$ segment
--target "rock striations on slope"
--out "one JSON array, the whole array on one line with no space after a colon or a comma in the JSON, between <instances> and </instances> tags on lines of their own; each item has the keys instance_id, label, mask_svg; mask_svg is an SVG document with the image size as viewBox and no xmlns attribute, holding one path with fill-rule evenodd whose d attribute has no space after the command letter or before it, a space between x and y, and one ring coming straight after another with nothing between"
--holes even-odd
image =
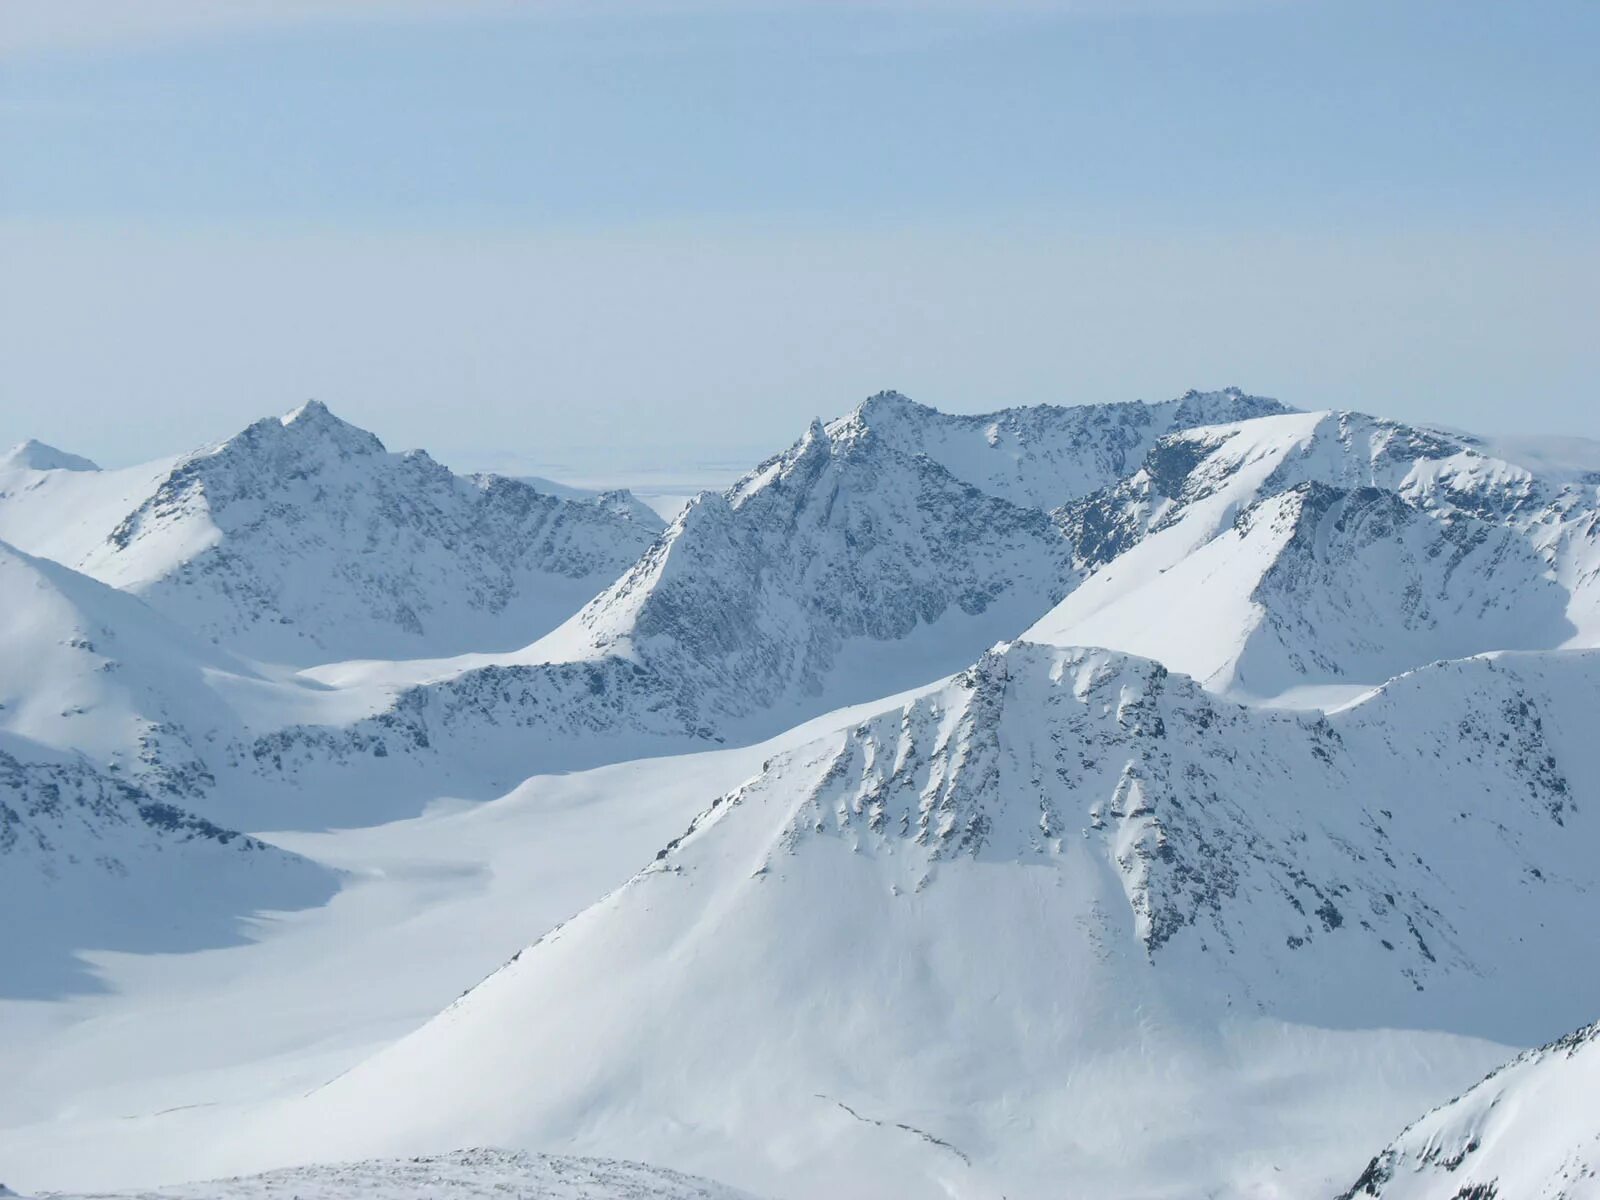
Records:
<instances>
[{"instance_id":1,"label":"rock striations on slope","mask_svg":"<svg viewBox=\"0 0 1600 1200\"><path fill-rule=\"evenodd\" d=\"M1285 415L1169 435L1123 481L1058 510L1087 580L1027 634L1042 641L1105 645L1153 657L1201 679L1211 690L1259 700L1322 685L1376 685L1395 674L1434 660L1491 650L1596 645L1600 633L1600 477L1577 470L1538 475L1459 435L1439 434L1348 412Z\"/></svg>"},{"instance_id":2,"label":"rock striations on slope","mask_svg":"<svg viewBox=\"0 0 1600 1200\"><path fill-rule=\"evenodd\" d=\"M1523 1055L1488 1076L1470 1090L1418 1120L1373 1159L1341 1200L1593 1200L1600 1195L1600 1024L1591 1024Z\"/></svg>"}]
</instances>

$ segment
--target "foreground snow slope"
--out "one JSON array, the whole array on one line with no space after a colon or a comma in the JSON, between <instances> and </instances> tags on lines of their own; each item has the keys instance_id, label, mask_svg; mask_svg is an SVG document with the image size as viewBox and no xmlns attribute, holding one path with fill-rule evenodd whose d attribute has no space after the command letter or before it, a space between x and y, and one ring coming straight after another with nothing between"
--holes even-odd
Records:
<instances>
[{"instance_id":1,"label":"foreground snow slope","mask_svg":"<svg viewBox=\"0 0 1600 1200\"><path fill-rule=\"evenodd\" d=\"M630 564L653 539L660 525L615 493L588 499L557 498L520 481L494 476L458 477L420 451L391 455L376 437L340 420L313 401L282 418L265 418L223 443L174 460L113 472L77 468L36 452L15 452L0 469L0 537L137 594L184 625L252 658L300 664L347 658L415 656L517 646L556 625Z\"/></svg>"},{"instance_id":2,"label":"foreground snow slope","mask_svg":"<svg viewBox=\"0 0 1600 1200\"><path fill-rule=\"evenodd\" d=\"M507 1196L536 1197L540 1200L751 1200L747 1195L716 1183L639 1163L477 1149L417 1158L378 1160L285 1169L260 1175L165 1187L155 1191L76 1195L44 1193L51 1200L263 1200L291 1196L301 1200L474 1200Z\"/></svg>"},{"instance_id":3,"label":"foreground snow slope","mask_svg":"<svg viewBox=\"0 0 1600 1200\"><path fill-rule=\"evenodd\" d=\"M376 827L267 835L270 840L341 874L342 888L327 906L264 918L252 930L252 940L179 955L85 951L81 957L104 989L43 1004L0 999L0 1061L6 1062L8 1086L0 1089L0 1158L9 1181L23 1190L127 1188L255 1170L275 1163L256 1157L199 1157L242 1125L263 1100L304 1094L418 1027L525 944L529 931L565 920L623 882L714 797L748 779L767 758L854 723L863 713L846 711L758 746L626 763L528 780L504 796L479 805L442 800L421 816Z\"/></svg>"},{"instance_id":4,"label":"foreground snow slope","mask_svg":"<svg viewBox=\"0 0 1600 1200\"><path fill-rule=\"evenodd\" d=\"M1375 1197L1385 1200L1593 1200L1600 1195L1600 1025L1591 1025L1523 1055L1492 1074L1458 1098L1438 1108L1405 1130L1397 1140L1375 1157L1341 1200Z\"/></svg>"},{"instance_id":5,"label":"foreground snow slope","mask_svg":"<svg viewBox=\"0 0 1600 1200\"><path fill-rule=\"evenodd\" d=\"M1580 802L1600 781L1588 740L1600 693L1600 659L1583 653L1448 663L1399 679L1366 702L1327 718L1235 707L1145 659L1020 643L993 654L941 690L769 764L758 778L715 803L636 879L538 942L415 1035L239 1133L228 1153L346 1155L484 1142L638 1154L782 1196L948 1193L963 1196L1190 1196L1213 1186L1225 1194L1304 1196L1354 1174L1349 1147L1404 1112L1398 1102L1463 1082L1486 1063L1483 1039L1515 1044L1571 1022L1600 984L1600 963L1566 953L1592 930L1595 819Z\"/></svg>"}]
</instances>

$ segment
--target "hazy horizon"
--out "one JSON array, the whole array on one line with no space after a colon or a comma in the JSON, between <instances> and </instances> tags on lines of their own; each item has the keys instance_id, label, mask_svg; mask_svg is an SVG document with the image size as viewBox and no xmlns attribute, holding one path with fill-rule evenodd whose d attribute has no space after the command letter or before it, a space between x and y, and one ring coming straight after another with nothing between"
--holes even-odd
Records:
<instances>
[{"instance_id":1,"label":"hazy horizon","mask_svg":"<svg viewBox=\"0 0 1600 1200\"><path fill-rule=\"evenodd\" d=\"M787 445L813 416L830 417L886 387L946 410L1145 399L1234 384L1302 408L1346 407L1476 431L1599 436L1600 237L1592 219L1600 152L1589 128L1600 94L1587 54L1600 32L1596 6L1228 0L1109 3L648 3L589 6L330 0L197 6L170 0L17 0L0 30L0 259L0 438L34 437L114 465L177 451L316 397L397 447L423 447L450 464L476 468L501 455L575 476L746 461Z\"/></svg>"}]
</instances>

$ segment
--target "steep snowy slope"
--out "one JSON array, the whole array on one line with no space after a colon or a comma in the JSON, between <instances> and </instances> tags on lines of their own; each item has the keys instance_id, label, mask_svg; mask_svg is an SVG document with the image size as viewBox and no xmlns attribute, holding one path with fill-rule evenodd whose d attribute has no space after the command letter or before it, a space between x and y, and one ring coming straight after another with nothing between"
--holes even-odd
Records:
<instances>
[{"instance_id":1,"label":"steep snowy slope","mask_svg":"<svg viewBox=\"0 0 1600 1200\"><path fill-rule=\"evenodd\" d=\"M299 908L325 901L335 889L335 875L300 857L216 825L139 788L119 776L97 771L81 757L66 755L9 734L0 734L0 912L7 913L0 996L47 996L92 985L92 976L70 952L83 948L147 952L187 950L239 940L243 920L261 908Z\"/></svg>"},{"instance_id":2,"label":"steep snowy slope","mask_svg":"<svg viewBox=\"0 0 1600 1200\"><path fill-rule=\"evenodd\" d=\"M235 767L247 762L253 730L304 720L354 721L383 704L386 692L330 689L312 680L264 669L197 638L135 596L0 542L0 706L0 730L62 752L85 756L95 767L226 823L249 820L237 774L217 786Z\"/></svg>"},{"instance_id":3,"label":"steep snowy slope","mask_svg":"<svg viewBox=\"0 0 1600 1200\"><path fill-rule=\"evenodd\" d=\"M748 1195L715 1183L638 1163L475 1149L433 1156L286 1169L261 1175L166 1187L149 1192L83 1195L44 1193L51 1200L270 1200L290 1196L303 1200L483 1200L511 1196L542 1200L752 1200Z\"/></svg>"},{"instance_id":4,"label":"steep snowy slope","mask_svg":"<svg viewBox=\"0 0 1600 1200\"><path fill-rule=\"evenodd\" d=\"M1463 1036L1514 1043L1572 1023L1600 984L1600 962L1568 952L1591 935L1597 873L1591 716L1600 702L1600 656L1579 653L1479 659L1417 671L1331 718L1232 706L1146 659L1016 643L927 696L789 756L716 803L632 882L545 937L415 1035L239 1136L254 1153L348 1155L486 1142L641 1155L778 1195L1152 1196L1317 1194L1354 1175L1350 1142L1403 1117L1402 1102L1462 1085L1487 1061Z\"/></svg>"},{"instance_id":5,"label":"steep snowy slope","mask_svg":"<svg viewBox=\"0 0 1600 1200\"><path fill-rule=\"evenodd\" d=\"M240 790L220 783L248 742L246 717L258 710L331 719L350 709L349 698L291 679L273 678L179 628L137 598L53 562L0 546L0 911L28 916L7 922L0 943L8 970L0 973L0 993L48 992L84 981L71 952L91 948L174 950L231 940L238 917L263 907L295 907L323 901L333 890L333 875L224 827L258 827Z\"/></svg>"},{"instance_id":6,"label":"steep snowy slope","mask_svg":"<svg viewBox=\"0 0 1600 1200\"><path fill-rule=\"evenodd\" d=\"M1457 1099L1426 1115L1371 1161L1356 1183L1339 1200L1377 1197L1386 1200L1593 1200L1600 1195L1600 1025L1590 1025L1522 1056L1495 1072Z\"/></svg>"},{"instance_id":7,"label":"steep snowy slope","mask_svg":"<svg viewBox=\"0 0 1600 1200\"><path fill-rule=\"evenodd\" d=\"M263 419L228 441L172 462L112 472L36 468L37 454L13 463L0 476L0 537L139 595L182 624L253 658L302 664L340 658L415 656L517 646L553 627L619 574L653 539L659 526L635 513L621 494L591 500L558 499L521 482L496 476L457 477L420 451L390 455L377 438L340 420L313 401L283 418Z\"/></svg>"},{"instance_id":8,"label":"steep snowy slope","mask_svg":"<svg viewBox=\"0 0 1600 1200\"><path fill-rule=\"evenodd\" d=\"M1027 636L1060 644L1101 644L1155 657L1221 691L1260 698L1337 683L1375 685L1397 672L1440 658L1493 649L1592 645L1600 641L1600 482L1562 467L1546 477L1481 453L1464 440L1349 413L1291 414L1162 438L1129 478L1058 513L1091 576Z\"/></svg>"},{"instance_id":9,"label":"steep snowy slope","mask_svg":"<svg viewBox=\"0 0 1600 1200\"><path fill-rule=\"evenodd\" d=\"M304 729L276 733L255 748L261 764L309 772L368 769L377 750L409 759L382 767L405 785L417 758L459 786L486 769L498 782L528 771L570 767L714 739L753 740L825 710L937 679L1035 620L1077 583L1072 546L1037 501L1055 502L1106 482L1164 433L1185 423L1282 410L1275 402L1226 392L1190 395L1167 404L1018 409L976 417L948 417L892 393L876 396L827 426L817 421L791 449L763 464L724 494L699 496L637 564L557 631L518 654L412 664L408 680L375 663L375 678L412 683L390 710L350 730Z\"/></svg>"},{"instance_id":10,"label":"steep snowy slope","mask_svg":"<svg viewBox=\"0 0 1600 1200\"><path fill-rule=\"evenodd\" d=\"M1148 655L1222 693L1273 698L1297 688L1343 683L1377 684L1417 665L1492 649L1537 649L1564 646L1577 631L1565 615L1570 598L1519 532L1463 514L1418 510L1390 491L1305 483L1248 504L1227 527L1140 585L1073 621L1071 601L1038 625L1030 636L1112 646ZM1131 565L1114 561L1105 570L1112 577Z\"/></svg>"},{"instance_id":11,"label":"steep snowy slope","mask_svg":"<svg viewBox=\"0 0 1600 1200\"><path fill-rule=\"evenodd\" d=\"M224 675L254 679L253 669L214 647L197 640L134 597L48 560L32 557L0 541L0 723L0 729L62 751L81 752L96 764L161 795L193 799L216 781L206 749L241 733L209 681Z\"/></svg>"}]
</instances>

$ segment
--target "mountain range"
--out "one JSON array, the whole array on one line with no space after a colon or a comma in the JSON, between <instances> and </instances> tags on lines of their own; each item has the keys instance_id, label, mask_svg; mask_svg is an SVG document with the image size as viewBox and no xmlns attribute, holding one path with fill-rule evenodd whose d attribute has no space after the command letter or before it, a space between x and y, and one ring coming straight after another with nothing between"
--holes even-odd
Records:
<instances>
[{"instance_id":1,"label":"mountain range","mask_svg":"<svg viewBox=\"0 0 1600 1200\"><path fill-rule=\"evenodd\" d=\"M399 455L314 402L201 451L117 471L28 442L0 470L0 895L31 919L4 936L14 975L0 989L30 1093L0 1104L0 1158L27 1188L135 1186L355 1159L377 1188L396 1161L483 1145L649 1162L767 1196L1138 1197L1580 1197L1596 1178L1588 1049L1600 1000L1600 957L1590 952L1600 892L1600 765L1590 735L1600 708L1600 453L1588 445L1485 438L1343 411L1305 413L1229 388L1168 401L948 414L881 392L663 522L629 496L447 470L420 451ZM370 1006L251 1007L238 1049L178 1046L145 966L160 960L199 1008L251 977L306 997L348 986ZM340 981L340 956L357 929L395 951L363 958L371 992ZM92 1053L116 1027L167 1030L139 1047ZM598 813L682 831L649 845ZM561 904L526 927L517 907L544 889ZM87 1144L99 1159L49 1174Z\"/></svg>"}]
</instances>

